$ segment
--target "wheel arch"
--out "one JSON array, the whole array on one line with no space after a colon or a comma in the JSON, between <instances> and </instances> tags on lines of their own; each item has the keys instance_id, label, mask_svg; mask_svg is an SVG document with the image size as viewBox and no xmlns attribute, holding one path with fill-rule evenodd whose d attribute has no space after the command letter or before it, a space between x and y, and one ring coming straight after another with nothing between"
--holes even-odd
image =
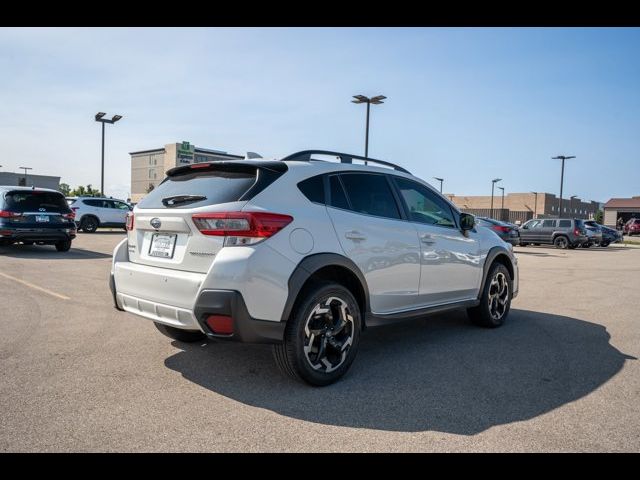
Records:
<instances>
[{"instance_id":1,"label":"wheel arch","mask_svg":"<svg viewBox=\"0 0 640 480\"><path fill-rule=\"evenodd\" d=\"M281 320L286 323L300 298L300 294L311 282L326 281L333 281L342 285L351 291L360 308L363 328L365 324L366 313L370 311L369 292L365 277L355 263L343 255L328 253L321 253L305 257L297 266L289 278L288 287L289 292Z\"/></svg>"},{"instance_id":2,"label":"wheel arch","mask_svg":"<svg viewBox=\"0 0 640 480\"><path fill-rule=\"evenodd\" d=\"M502 247L497 246L490 249L485 260L482 280L478 294L478 300L480 297L484 289L490 269L494 263L502 263L508 270L512 280L514 279L515 269L510 255L509 254L508 250Z\"/></svg>"}]
</instances>

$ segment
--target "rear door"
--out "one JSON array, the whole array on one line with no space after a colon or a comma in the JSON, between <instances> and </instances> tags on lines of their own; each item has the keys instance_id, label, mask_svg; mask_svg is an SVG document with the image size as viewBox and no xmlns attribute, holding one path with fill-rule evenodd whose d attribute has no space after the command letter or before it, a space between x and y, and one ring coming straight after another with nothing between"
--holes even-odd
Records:
<instances>
[{"instance_id":1,"label":"rear door","mask_svg":"<svg viewBox=\"0 0 640 480\"><path fill-rule=\"evenodd\" d=\"M383 174L357 172L328 175L329 193L327 209L343 251L360 269L365 276L370 294L371 309L375 313L390 313L419 306L420 249L416 227L402 218L402 213L387 176Z\"/></svg>"},{"instance_id":2,"label":"rear door","mask_svg":"<svg viewBox=\"0 0 640 480\"><path fill-rule=\"evenodd\" d=\"M557 221L552 219L546 219L542 221L542 228L536 229L537 231L538 242L541 243L549 244L553 242L553 235L557 228Z\"/></svg>"},{"instance_id":3,"label":"rear door","mask_svg":"<svg viewBox=\"0 0 640 480\"><path fill-rule=\"evenodd\" d=\"M10 191L5 194L5 205L4 209L21 215L13 217L6 221L11 223L13 227L31 231L43 231L49 229L55 229L68 227L71 222L68 216L71 212L64 197L61 193L36 190L27 191L23 190Z\"/></svg>"},{"instance_id":4,"label":"rear door","mask_svg":"<svg viewBox=\"0 0 640 480\"><path fill-rule=\"evenodd\" d=\"M124 225L126 222L126 217L130 210L129 206L126 203L118 201L113 201L114 211L113 215L114 223Z\"/></svg>"},{"instance_id":5,"label":"rear door","mask_svg":"<svg viewBox=\"0 0 640 480\"><path fill-rule=\"evenodd\" d=\"M198 213L227 212L239 212L248 201L247 192L264 187L264 183L282 173L257 168L250 163L219 162L215 166L181 167L176 174L172 174L137 204L133 212L134 216L133 230L128 232L130 262L147 265L194 272L207 273L216 255L224 245L224 237L203 235L198 229L191 218Z\"/></svg>"}]
</instances>

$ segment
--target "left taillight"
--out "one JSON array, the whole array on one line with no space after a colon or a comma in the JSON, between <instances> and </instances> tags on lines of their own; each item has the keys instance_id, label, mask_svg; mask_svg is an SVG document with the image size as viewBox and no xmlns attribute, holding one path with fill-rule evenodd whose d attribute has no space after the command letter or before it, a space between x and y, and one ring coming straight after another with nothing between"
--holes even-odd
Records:
<instances>
[{"instance_id":1,"label":"left taillight","mask_svg":"<svg viewBox=\"0 0 640 480\"><path fill-rule=\"evenodd\" d=\"M74 220L76 216L75 211L72 211L72 212L64 214L62 214L62 217L68 220L74 221L72 220Z\"/></svg>"},{"instance_id":2,"label":"left taillight","mask_svg":"<svg viewBox=\"0 0 640 480\"><path fill-rule=\"evenodd\" d=\"M126 228L128 231L132 231L134 227L134 216L133 212L128 212L126 218Z\"/></svg>"},{"instance_id":3,"label":"left taillight","mask_svg":"<svg viewBox=\"0 0 640 480\"><path fill-rule=\"evenodd\" d=\"M496 231L506 233L510 231L510 227L504 226L494 225L492 228Z\"/></svg>"},{"instance_id":4,"label":"left taillight","mask_svg":"<svg viewBox=\"0 0 640 480\"><path fill-rule=\"evenodd\" d=\"M220 236L225 237L224 242L225 246L235 246L255 244L274 235L293 221L293 217L288 215L264 212L217 212L193 214L192 218L195 225L202 234L210 236Z\"/></svg>"},{"instance_id":5,"label":"left taillight","mask_svg":"<svg viewBox=\"0 0 640 480\"><path fill-rule=\"evenodd\" d=\"M21 217L23 213L10 211L5 210L0 210L0 218L14 218Z\"/></svg>"}]
</instances>

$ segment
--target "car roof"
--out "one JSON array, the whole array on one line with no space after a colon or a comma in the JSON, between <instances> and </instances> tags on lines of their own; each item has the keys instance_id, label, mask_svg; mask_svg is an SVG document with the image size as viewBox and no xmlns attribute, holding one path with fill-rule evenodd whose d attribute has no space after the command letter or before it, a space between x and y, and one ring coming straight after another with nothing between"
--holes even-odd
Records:
<instances>
[{"instance_id":1,"label":"car roof","mask_svg":"<svg viewBox=\"0 0 640 480\"><path fill-rule=\"evenodd\" d=\"M49 192L63 194L57 190L45 188L35 187L13 186L0 186L0 191L4 192L11 191L32 191Z\"/></svg>"}]
</instances>

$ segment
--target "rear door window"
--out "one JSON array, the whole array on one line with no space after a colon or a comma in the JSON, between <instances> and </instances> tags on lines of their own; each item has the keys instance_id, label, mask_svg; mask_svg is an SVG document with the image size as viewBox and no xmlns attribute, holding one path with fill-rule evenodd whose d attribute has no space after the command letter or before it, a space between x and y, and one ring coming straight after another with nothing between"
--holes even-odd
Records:
<instances>
[{"instance_id":1,"label":"rear door window","mask_svg":"<svg viewBox=\"0 0 640 480\"><path fill-rule=\"evenodd\" d=\"M542 227L545 228L550 228L555 227L556 220L544 220L542 224Z\"/></svg>"},{"instance_id":2,"label":"rear door window","mask_svg":"<svg viewBox=\"0 0 640 480\"><path fill-rule=\"evenodd\" d=\"M251 173L230 171L201 171L196 171L168 177L157 187L150 192L144 199L139 202L138 207L146 209L181 208L192 208L237 201L249 190L256 181L257 171Z\"/></svg>"},{"instance_id":3,"label":"rear door window","mask_svg":"<svg viewBox=\"0 0 640 480\"><path fill-rule=\"evenodd\" d=\"M299 183L298 182L298 187L303 194L312 202L324 204L325 203L324 186L323 175L313 177L309 178Z\"/></svg>"},{"instance_id":4,"label":"rear door window","mask_svg":"<svg viewBox=\"0 0 640 480\"><path fill-rule=\"evenodd\" d=\"M345 193L339 178L338 175L333 175L329 177L330 187L331 202L331 206L338 208L345 209L350 209L350 207Z\"/></svg>"},{"instance_id":5,"label":"rear door window","mask_svg":"<svg viewBox=\"0 0 640 480\"><path fill-rule=\"evenodd\" d=\"M20 191L10 192L5 195L5 208L10 211L19 212L41 212L64 213L69 213L70 210L63 195L55 192L45 192L44 191Z\"/></svg>"},{"instance_id":6,"label":"rear door window","mask_svg":"<svg viewBox=\"0 0 640 480\"><path fill-rule=\"evenodd\" d=\"M400 219L401 217L399 210L388 181L385 175L378 174L352 173L347 173L339 175L343 184L351 205L351 210L358 213L388 218L395 219Z\"/></svg>"},{"instance_id":7,"label":"rear door window","mask_svg":"<svg viewBox=\"0 0 640 480\"><path fill-rule=\"evenodd\" d=\"M571 226L571 220L560 220L559 223L559 227L562 228L570 228Z\"/></svg>"}]
</instances>

